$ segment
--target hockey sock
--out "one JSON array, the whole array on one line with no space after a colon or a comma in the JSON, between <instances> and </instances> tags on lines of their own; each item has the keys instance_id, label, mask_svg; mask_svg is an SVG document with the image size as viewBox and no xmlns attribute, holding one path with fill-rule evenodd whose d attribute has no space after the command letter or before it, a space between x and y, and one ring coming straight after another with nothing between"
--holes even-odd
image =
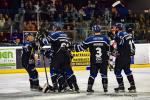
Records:
<instances>
[{"instance_id":1,"label":"hockey sock","mask_svg":"<svg viewBox=\"0 0 150 100\"><path fill-rule=\"evenodd\" d=\"M53 75L52 77L51 75L51 78L54 89L57 89L58 88L57 83L57 75Z\"/></svg>"},{"instance_id":2,"label":"hockey sock","mask_svg":"<svg viewBox=\"0 0 150 100\"><path fill-rule=\"evenodd\" d=\"M118 77L116 78L119 85L119 87L124 87L123 77Z\"/></svg>"},{"instance_id":3,"label":"hockey sock","mask_svg":"<svg viewBox=\"0 0 150 100\"><path fill-rule=\"evenodd\" d=\"M30 88L32 88L33 84L33 82L31 78L29 80L30 84Z\"/></svg>"},{"instance_id":4,"label":"hockey sock","mask_svg":"<svg viewBox=\"0 0 150 100\"><path fill-rule=\"evenodd\" d=\"M130 75L128 75L127 78L131 86L135 86L135 84L134 79L132 74Z\"/></svg>"},{"instance_id":5,"label":"hockey sock","mask_svg":"<svg viewBox=\"0 0 150 100\"><path fill-rule=\"evenodd\" d=\"M91 75L88 80L88 90L92 90L92 88L94 83L95 77L94 79Z\"/></svg>"},{"instance_id":6,"label":"hockey sock","mask_svg":"<svg viewBox=\"0 0 150 100\"><path fill-rule=\"evenodd\" d=\"M73 89L73 85L70 79L67 79L67 83L70 89Z\"/></svg>"},{"instance_id":7,"label":"hockey sock","mask_svg":"<svg viewBox=\"0 0 150 100\"><path fill-rule=\"evenodd\" d=\"M108 79L106 78L102 78L102 80L103 88L106 89L108 88Z\"/></svg>"},{"instance_id":8,"label":"hockey sock","mask_svg":"<svg viewBox=\"0 0 150 100\"><path fill-rule=\"evenodd\" d=\"M65 82L64 78L61 74L60 77L59 75L57 79L59 84L59 89L61 90L65 88L64 86Z\"/></svg>"},{"instance_id":9,"label":"hockey sock","mask_svg":"<svg viewBox=\"0 0 150 100\"><path fill-rule=\"evenodd\" d=\"M77 83L76 76L75 75L71 75L67 80L68 84L71 89L72 85L74 86L75 90L79 90L78 84Z\"/></svg>"},{"instance_id":10,"label":"hockey sock","mask_svg":"<svg viewBox=\"0 0 150 100\"><path fill-rule=\"evenodd\" d=\"M29 78L30 83L30 87L31 86L35 85L33 86L39 86L38 73L36 69L34 68L35 69L31 69L30 73L29 71L30 80Z\"/></svg>"}]
</instances>

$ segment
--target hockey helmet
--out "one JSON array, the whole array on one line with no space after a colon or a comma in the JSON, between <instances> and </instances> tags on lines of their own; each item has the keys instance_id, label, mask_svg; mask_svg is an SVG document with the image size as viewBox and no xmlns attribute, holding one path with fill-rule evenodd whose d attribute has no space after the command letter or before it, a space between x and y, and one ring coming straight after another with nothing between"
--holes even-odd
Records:
<instances>
[{"instance_id":1,"label":"hockey helmet","mask_svg":"<svg viewBox=\"0 0 150 100\"><path fill-rule=\"evenodd\" d=\"M101 26L99 25L95 25L93 26L92 27L92 31L95 32L101 32Z\"/></svg>"},{"instance_id":2,"label":"hockey helmet","mask_svg":"<svg viewBox=\"0 0 150 100\"><path fill-rule=\"evenodd\" d=\"M117 28L120 30L124 29L123 28L123 24L121 23L116 23L115 27L116 25L116 29Z\"/></svg>"},{"instance_id":3,"label":"hockey helmet","mask_svg":"<svg viewBox=\"0 0 150 100\"><path fill-rule=\"evenodd\" d=\"M25 38L29 36L35 36L33 34L29 32L25 32L24 35Z\"/></svg>"}]
</instances>

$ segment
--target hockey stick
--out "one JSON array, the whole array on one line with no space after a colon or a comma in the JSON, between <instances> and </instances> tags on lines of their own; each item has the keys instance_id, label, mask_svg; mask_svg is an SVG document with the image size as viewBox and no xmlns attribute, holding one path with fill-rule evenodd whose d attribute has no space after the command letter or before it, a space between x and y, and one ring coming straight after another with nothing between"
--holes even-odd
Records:
<instances>
[{"instance_id":1,"label":"hockey stick","mask_svg":"<svg viewBox=\"0 0 150 100\"><path fill-rule=\"evenodd\" d=\"M44 53L43 56L43 64L45 72L46 80L46 84L43 88L43 92L45 93L49 91L47 90L53 91L54 89L53 88L49 83L49 79L48 78L46 66L45 62Z\"/></svg>"},{"instance_id":2,"label":"hockey stick","mask_svg":"<svg viewBox=\"0 0 150 100\"><path fill-rule=\"evenodd\" d=\"M46 79L47 85L49 85L49 82L47 72L45 61L44 54L43 56L43 64L44 66Z\"/></svg>"},{"instance_id":3,"label":"hockey stick","mask_svg":"<svg viewBox=\"0 0 150 100\"><path fill-rule=\"evenodd\" d=\"M47 72L45 61L44 54L42 55L43 57L43 64L45 72L46 80L46 84L43 88L43 91L45 94L48 90L49 89L51 88L49 84L49 82Z\"/></svg>"}]
</instances>

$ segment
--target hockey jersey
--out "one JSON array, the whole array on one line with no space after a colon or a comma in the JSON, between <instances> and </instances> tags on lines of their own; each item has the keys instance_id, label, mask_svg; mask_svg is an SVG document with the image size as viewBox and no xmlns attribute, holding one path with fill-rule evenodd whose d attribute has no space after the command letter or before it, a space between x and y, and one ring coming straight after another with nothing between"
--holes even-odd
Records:
<instances>
[{"instance_id":1,"label":"hockey jersey","mask_svg":"<svg viewBox=\"0 0 150 100\"><path fill-rule=\"evenodd\" d=\"M135 47L134 42L132 38L132 35L127 33L128 32L118 32L115 37L115 40L117 44L117 50L119 54L124 55L130 55L131 56L135 54Z\"/></svg>"},{"instance_id":2,"label":"hockey jersey","mask_svg":"<svg viewBox=\"0 0 150 100\"><path fill-rule=\"evenodd\" d=\"M93 63L103 63L101 62L109 59L108 53L109 51L110 42L108 38L104 35L93 35L95 36L91 36L86 39L81 43L74 46L75 51L80 52L80 51L84 51L85 49L89 48L90 54L90 62Z\"/></svg>"},{"instance_id":3,"label":"hockey jersey","mask_svg":"<svg viewBox=\"0 0 150 100\"><path fill-rule=\"evenodd\" d=\"M51 44L51 48L54 52L54 54L59 53L57 52L64 51L66 48L67 50L70 44L69 39L66 33L59 31L57 32L55 32L48 35L48 37L47 37L43 39L42 38L42 42L45 46L47 44Z\"/></svg>"},{"instance_id":4,"label":"hockey jersey","mask_svg":"<svg viewBox=\"0 0 150 100\"><path fill-rule=\"evenodd\" d=\"M23 63L35 64L34 63L34 55L36 50L38 50L38 46L33 42L29 42L27 41L23 43L23 48L22 59Z\"/></svg>"}]
</instances>

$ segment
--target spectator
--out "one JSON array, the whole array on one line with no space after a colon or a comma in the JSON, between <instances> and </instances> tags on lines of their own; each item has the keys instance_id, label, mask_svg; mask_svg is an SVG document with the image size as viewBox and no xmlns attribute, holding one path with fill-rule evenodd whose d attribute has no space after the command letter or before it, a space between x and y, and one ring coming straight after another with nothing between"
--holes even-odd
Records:
<instances>
[{"instance_id":1,"label":"spectator","mask_svg":"<svg viewBox=\"0 0 150 100\"><path fill-rule=\"evenodd\" d=\"M36 23L33 21L29 21L26 23L24 23L24 27L25 31L36 31L37 29Z\"/></svg>"},{"instance_id":2,"label":"spectator","mask_svg":"<svg viewBox=\"0 0 150 100\"><path fill-rule=\"evenodd\" d=\"M55 22L60 24L61 25L65 24L64 23L64 18L63 13L56 13L54 16L54 20Z\"/></svg>"},{"instance_id":3,"label":"spectator","mask_svg":"<svg viewBox=\"0 0 150 100\"><path fill-rule=\"evenodd\" d=\"M82 7L79 11L80 18L81 20L85 20L86 19L86 15L85 10L84 12L85 7Z\"/></svg>"},{"instance_id":4,"label":"spectator","mask_svg":"<svg viewBox=\"0 0 150 100\"><path fill-rule=\"evenodd\" d=\"M4 19L3 14L0 14L0 29L3 29L5 22L5 17Z\"/></svg>"},{"instance_id":5,"label":"spectator","mask_svg":"<svg viewBox=\"0 0 150 100\"><path fill-rule=\"evenodd\" d=\"M6 16L6 20L4 26L5 30L8 30L6 31L10 30L10 28L12 24L12 19L8 16Z\"/></svg>"},{"instance_id":6,"label":"spectator","mask_svg":"<svg viewBox=\"0 0 150 100\"><path fill-rule=\"evenodd\" d=\"M64 11L64 7L61 0L56 0L55 2L55 6L58 13L62 13Z\"/></svg>"},{"instance_id":7,"label":"spectator","mask_svg":"<svg viewBox=\"0 0 150 100\"><path fill-rule=\"evenodd\" d=\"M22 44L22 40L23 38L22 34L18 33L13 33L12 38L12 43L18 46Z\"/></svg>"}]
</instances>

